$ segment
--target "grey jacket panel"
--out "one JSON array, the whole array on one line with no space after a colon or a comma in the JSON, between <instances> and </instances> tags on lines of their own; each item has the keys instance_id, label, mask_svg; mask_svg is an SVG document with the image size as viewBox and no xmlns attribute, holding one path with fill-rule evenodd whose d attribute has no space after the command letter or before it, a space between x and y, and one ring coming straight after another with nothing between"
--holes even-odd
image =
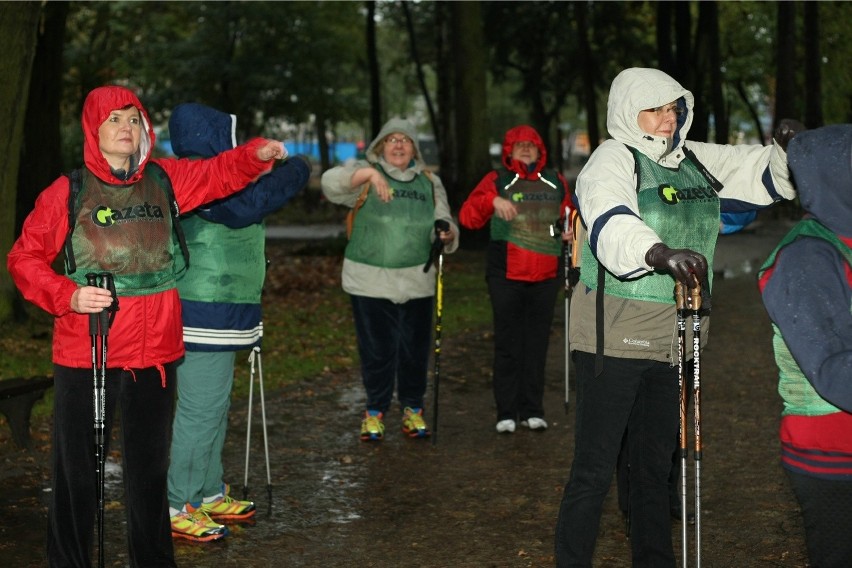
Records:
<instances>
[{"instance_id":1,"label":"grey jacket panel","mask_svg":"<svg viewBox=\"0 0 852 568\"><path fill-rule=\"evenodd\" d=\"M626 299L605 294L604 303L604 355L623 358L648 359L677 365L678 360L676 310L674 305ZM569 339L571 349L596 354L596 308L597 292L580 283L573 292L570 309ZM686 360L692 360L692 313L686 317ZM708 317L701 317L701 348L707 345L710 325Z\"/></svg>"}]
</instances>

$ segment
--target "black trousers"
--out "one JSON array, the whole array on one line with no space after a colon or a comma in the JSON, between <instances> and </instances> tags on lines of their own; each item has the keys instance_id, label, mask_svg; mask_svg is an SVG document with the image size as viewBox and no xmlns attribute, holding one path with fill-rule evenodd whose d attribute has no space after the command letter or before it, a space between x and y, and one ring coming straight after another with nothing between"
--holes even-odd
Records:
<instances>
[{"instance_id":1,"label":"black trousers","mask_svg":"<svg viewBox=\"0 0 852 568\"><path fill-rule=\"evenodd\" d=\"M536 282L517 281L490 275L487 280L493 315L494 336L493 385L498 421L505 419L526 419L532 417L544 417L543 398L545 379L545 370L550 330L553 318L555 302L560 283L557 278Z\"/></svg>"},{"instance_id":2,"label":"black trousers","mask_svg":"<svg viewBox=\"0 0 852 568\"><path fill-rule=\"evenodd\" d=\"M678 427L678 393L677 370L662 362L611 357L604 357L603 373L595 375L595 354L573 351L578 384L574 457L569 480L565 487L557 521L555 549L557 565L561 568L591 567L604 500L610 487L625 430L627 431L630 460L630 500L632 561L634 567L676 568L672 542L668 480Z\"/></svg>"},{"instance_id":3,"label":"black trousers","mask_svg":"<svg viewBox=\"0 0 852 568\"><path fill-rule=\"evenodd\" d=\"M852 481L818 479L784 469L787 475L802 511L806 536L806 541L810 565L816 568L839 568L852 566L852 504Z\"/></svg>"},{"instance_id":4,"label":"black trousers","mask_svg":"<svg viewBox=\"0 0 852 568\"><path fill-rule=\"evenodd\" d=\"M106 394L104 420L105 452L109 449L108 443L116 412L120 412L123 477L130 567L175 567L167 497L167 477L176 380L175 363L164 365L165 376L155 367L134 370L108 369L105 390ZM94 387L91 369L77 369L54 365L54 419L52 439L52 491L48 515L47 554L50 568L90 568L97 509L97 484L94 426ZM106 512L106 525L117 522ZM105 550L105 561L109 562L110 550Z\"/></svg>"},{"instance_id":5,"label":"black trousers","mask_svg":"<svg viewBox=\"0 0 852 568\"><path fill-rule=\"evenodd\" d=\"M413 299L399 305L386 299L350 295L361 363L362 378L366 393L366 410L379 410L386 415L391 405L395 387L400 407L423 408L426 389L432 327L433 297Z\"/></svg>"}]
</instances>

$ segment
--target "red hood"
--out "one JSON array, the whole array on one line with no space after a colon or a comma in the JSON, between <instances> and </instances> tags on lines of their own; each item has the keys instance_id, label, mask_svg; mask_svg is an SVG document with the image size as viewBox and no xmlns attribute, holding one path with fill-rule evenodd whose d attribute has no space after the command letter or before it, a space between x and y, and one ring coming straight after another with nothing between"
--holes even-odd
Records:
<instances>
[{"instance_id":1,"label":"red hood","mask_svg":"<svg viewBox=\"0 0 852 568\"><path fill-rule=\"evenodd\" d=\"M136 182L141 176L155 141L155 136L149 116L136 95L128 89L120 86L104 86L92 90L85 100L82 117L82 126L84 137L84 165L100 179L113 185L124 185ZM141 114L143 125L140 141L140 147L135 158L138 168L134 175L127 181L118 179L112 174L108 163L100 150L98 130L108 117L111 111L120 109L133 105Z\"/></svg>"},{"instance_id":2,"label":"red hood","mask_svg":"<svg viewBox=\"0 0 852 568\"><path fill-rule=\"evenodd\" d=\"M529 177L533 176L541 171L547 162L547 152L542 139L535 129L527 125L519 125L508 130L505 135L502 150L502 163L509 170L520 174L524 177ZM526 167L522 162L513 162L511 159L512 148L514 144L519 142L531 142L535 144L539 152L539 159L533 164L531 164L531 170Z\"/></svg>"}]
</instances>

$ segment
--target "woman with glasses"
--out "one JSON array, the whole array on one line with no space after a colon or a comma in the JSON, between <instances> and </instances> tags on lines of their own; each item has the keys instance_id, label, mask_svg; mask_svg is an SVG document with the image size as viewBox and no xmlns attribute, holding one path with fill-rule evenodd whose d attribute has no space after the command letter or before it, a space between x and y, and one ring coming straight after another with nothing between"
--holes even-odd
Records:
<instances>
[{"instance_id":1,"label":"woman with glasses","mask_svg":"<svg viewBox=\"0 0 852 568\"><path fill-rule=\"evenodd\" d=\"M446 253L454 252L458 246L458 229L451 216L445 189L438 176L428 172L418 145L414 126L408 120L393 118L387 122L367 148L364 160L330 169L322 175L322 190L328 200L352 208L348 220L349 242L345 250L342 273L342 286L351 298L366 401L360 432L361 441L381 441L385 435L384 419L390 409L395 389L401 412L401 428L404 435L413 438L425 438L431 435L423 417L431 337L436 272L434 266L425 271L435 239L441 239ZM438 223L447 230L436 230Z\"/></svg>"},{"instance_id":2,"label":"woman with glasses","mask_svg":"<svg viewBox=\"0 0 852 568\"><path fill-rule=\"evenodd\" d=\"M693 119L694 96L673 78L656 69L632 68L622 71L611 84L606 124L610 137L596 149L577 178L576 191L579 212L587 229L580 261L580 282L572 297L569 335L578 383L574 460L561 503L556 531L557 566L591 566L603 502L608 492L625 430L630 461L630 537L634 566L674 567L668 477L677 440L679 419L678 351L674 289L676 280L691 290L698 284L709 291L714 247L720 224L720 212L758 209L795 196L787 166L786 144L798 128L781 125L772 145L725 145L685 141Z\"/></svg>"},{"instance_id":3,"label":"woman with glasses","mask_svg":"<svg viewBox=\"0 0 852 568\"><path fill-rule=\"evenodd\" d=\"M494 332L493 387L496 409L496 432L509 435L515 431L517 422L530 430L542 432L547 429L543 401L547 349L557 293L560 287L559 264L562 242L550 234L555 220L565 217L565 209L571 204L568 183L560 173L547 167L547 151L539 134L530 126L520 124L505 133L502 150L502 167L487 174L472 191L460 210L460 223L468 229L480 229L489 223L490 237L487 254L486 277L492 307ZM572 235L568 233L561 236L567 241Z\"/></svg>"}]
</instances>

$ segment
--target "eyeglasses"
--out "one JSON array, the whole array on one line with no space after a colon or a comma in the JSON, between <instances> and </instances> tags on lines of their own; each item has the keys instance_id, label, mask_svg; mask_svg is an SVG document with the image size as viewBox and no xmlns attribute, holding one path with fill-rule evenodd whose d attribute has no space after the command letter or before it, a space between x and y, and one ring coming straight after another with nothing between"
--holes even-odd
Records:
<instances>
[{"instance_id":1,"label":"eyeglasses","mask_svg":"<svg viewBox=\"0 0 852 568\"><path fill-rule=\"evenodd\" d=\"M412 139L406 136L396 137L398 136L393 136L386 139L386 143L393 145L399 144L406 145L414 144L413 143Z\"/></svg>"},{"instance_id":2,"label":"eyeglasses","mask_svg":"<svg viewBox=\"0 0 852 568\"><path fill-rule=\"evenodd\" d=\"M685 113L685 109L680 107L675 103L671 104L653 108L647 111L653 112L659 117L663 117L670 112L674 114L676 117L680 117Z\"/></svg>"}]
</instances>

